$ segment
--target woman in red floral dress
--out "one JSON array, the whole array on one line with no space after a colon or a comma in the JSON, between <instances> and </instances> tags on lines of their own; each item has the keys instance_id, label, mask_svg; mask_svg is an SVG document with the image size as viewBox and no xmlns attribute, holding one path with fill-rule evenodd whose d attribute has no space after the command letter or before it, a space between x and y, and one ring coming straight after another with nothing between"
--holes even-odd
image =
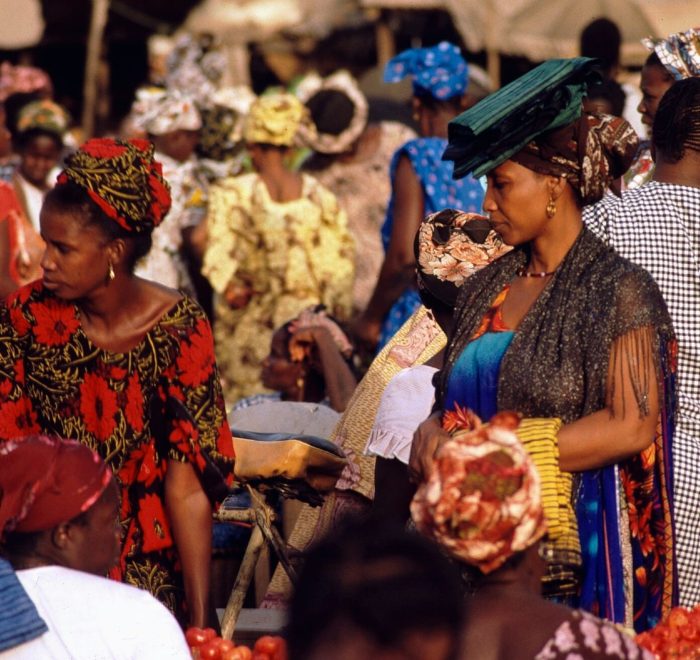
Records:
<instances>
[{"instance_id":1,"label":"woman in red floral dress","mask_svg":"<svg viewBox=\"0 0 700 660\"><path fill-rule=\"evenodd\" d=\"M148 590L177 614L184 625L209 625L216 620L209 602L209 570L212 503L225 495L232 474L233 448L224 408L209 323L199 305L179 292L133 276L134 263L149 250L151 232L168 211L171 198L150 144L145 141L91 140L69 159L55 189L48 194L41 213L41 231L47 246L42 260L43 280L26 285L7 299L0 311L0 440L39 432L79 440L98 452L111 467L121 487L122 550L119 563L109 576Z\"/></svg>"}]
</instances>

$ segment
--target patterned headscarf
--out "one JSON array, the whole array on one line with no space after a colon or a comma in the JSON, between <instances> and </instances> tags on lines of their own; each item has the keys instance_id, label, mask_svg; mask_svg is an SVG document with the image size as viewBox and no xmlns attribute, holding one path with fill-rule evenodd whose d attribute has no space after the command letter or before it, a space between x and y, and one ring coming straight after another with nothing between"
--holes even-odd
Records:
<instances>
[{"instance_id":1,"label":"patterned headscarf","mask_svg":"<svg viewBox=\"0 0 700 660\"><path fill-rule=\"evenodd\" d=\"M4 101L9 96L16 93L32 93L36 92L48 96L52 94L52 83L47 73L40 69L33 67L19 65L14 67L10 62L2 62L0 65L0 101Z\"/></svg>"},{"instance_id":2,"label":"patterned headscarf","mask_svg":"<svg viewBox=\"0 0 700 660\"><path fill-rule=\"evenodd\" d=\"M167 60L167 73L165 79L165 85L170 89L177 89L195 99L200 107L209 107L212 96L219 89L227 71L227 58L215 45L209 37L183 34L175 42Z\"/></svg>"},{"instance_id":3,"label":"patterned headscarf","mask_svg":"<svg viewBox=\"0 0 700 660\"><path fill-rule=\"evenodd\" d=\"M414 96L429 95L439 100L445 100L462 95L468 88L468 65L462 56L458 47L444 40L436 46L428 48L415 48L409 49L392 58L386 65L384 73L384 82L398 82L407 76L412 76Z\"/></svg>"},{"instance_id":4,"label":"patterned headscarf","mask_svg":"<svg viewBox=\"0 0 700 660\"><path fill-rule=\"evenodd\" d=\"M17 130L21 133L35 129L40 129L56 135L61 141L67 130L69 121L68 113L59 105L49 100L39 100L27 104L19 111L17 122Z\"/></svg>"},{"instance_id":5,"label":"patterned headscarf","mask_svg":"<svg viewBox=\"0 0 700 660\"><path fill-rule=\"evenodd\" d=\"M503 243L501 237L491 230L488 219L475 213L467 213L452 209L445 209L427 216L420 225L414 246L417 263L417 276L419 288L423 288L440 301L449 306L454 306L459 289L466 279L498 257L512 249Z\"/></svg>"},{"instance_id":6,"label":"patterned headscarf","mask_svg":"<svg viewBox=\"0 0 700 660\"><path fill-rule=\"evenodd\" d=\"M68 521L87 510L97 501L113 478L112 472L95 452L78 442L42 436L32 436L22 439L10 440L0 444L0 537L11 531L28 533L49 530L60 523Z\"/></svg>"},{"instance_id":7,"label":"patterned headscarf","mask_svg":"<svg viewBox=\"0 0 700 660\"><path fill-rule=\"evenodd\" d=\"M601 199L613 180L623 175L629 168L638 150L639 139L633 128L623 119L609 115L592 115L586 113L572 124L540 135L510 159L538 173L565 177L577 192L584 205L595 203Z\"/></svg>"},{"instance_id":8,"label":"patterned headscarf","mask_svg":"<svg viewBox=\"0 0 700 660\"><path fill-rule=\"evenodd\" d=\"M439 543L454 557L478 568L482 573L487 574L501 567L508 559L534 545L547 531L542 505L539 474L514 432L520 420L514 413L498 413L489 424L455 434L439 451L428 479L418 489L411 504L411 515L419 531Z\"/></svg>"},{"instance_id":9,"label":"patterned headscarf","mask_svg":"<svg viewBox=\"0 0 700 660\"><path fill-rule=\"evenodd\" d=\"M134 125L151 135L163 135L178 130L199 130L202 125L200 114L192 98L178 90L169 90L153 87L137 89L136 98L131 110Z\"/></svg>"},{"instance_id":10,"label":"patterned headscarf","mask_svg":"<svg viewBox=\"0 0 700 660\"><path fill-rule=\"evenodd\" d=\"M341 70L324 79L316 74L309 74L296 89L296 96L306 105L318 93L324 91L333 91L341 93L347 97L353 106L353 115L347 127L337 134L329 133L322 133L317 129L318 133L316 138L309 141L309 146L315 151L325 154L337 154L345 152L356 142L367 126L369 108L367 100L354 77L347 71Z\"/></svg>"},{"instance_id":11,"label":"patterned headscarf","mask_svg":"<svg viewBox=\"0 0 700 660\"><path fill-rule=\"evenodd\" d=\"M244 129L244 138L248 143L269 144L280 146L300 146L309 142L316 134L315 128L312 122L307 108L293 95L286 93L270 93L260 97L251 105Z\"/></svg>"},{"instance_id":12,"label":"patterned headscarf","mask_svg":"<svg viewBox=\"0 0 700 660\"><path fill-rule=\"evenodd\" d=\"M162 221L170 208L171 202L169 187L163 177L161 164L153 159L154 145L146 140L117 140L109 138L90 139L76 152L67 158L65 168L58 177L56 185L61 185L71 181L83 188L94 202L112 219L128 232L139 233L149 232Z\"/></svg>"},{"instance_id":13,"label":"patterned headscarf","mask_svg":"<svg viewBox=\"0 0 700 660\"><path fill-rule=\"evenodd\" d=\"M655 52L662 64L673 77L677 80L700 76L700 30L696 28L670 35L664 39L644 38L642 42L650 52Z\"/></svg>"}]
</instances>

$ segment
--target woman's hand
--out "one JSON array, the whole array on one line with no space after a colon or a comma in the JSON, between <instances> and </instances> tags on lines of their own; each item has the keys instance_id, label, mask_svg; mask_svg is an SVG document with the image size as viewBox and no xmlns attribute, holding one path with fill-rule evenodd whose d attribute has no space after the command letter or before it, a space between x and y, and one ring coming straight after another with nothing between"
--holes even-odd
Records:
<instances>
[{"instance_id":1,"label":"woman's hand","mask_svg":"<svg viewBox=\"0 0 700 660\"><path fill-rule=\"evenodd\" d=\"M233 309L241 309L247 306L253 294L252 288L246 284L238 282L231 282L226 289L223 296L228 305Z\"/></svg>"},{"instance_id":2,"label":"woman's hand","mask_svg":"<svg viewBox=\"0 0 700 660\"><path fill-rule=\"evenodd\" d=\"M318 344L324 341L328 341L332 342L332 338L326 328L319 326L307 327L295 331L289 341L289 353L292 361L297 362L308 360L309 365L316 370L321 370L321 365L318 356Z\"/></svg>"},{"instance_id":3,"label":"woman's hand","mask_svg":"<svg viewBox=\"0 0 700 660\"><path fill-rule=\"evenodd\" d=\"M412 481L421 482L427 478L433 465L435 455L445 442L450 439L450 435L441 427L442 412L435 412L423 422L419 426L414 435L411 447L409 462L409 474Z\"/></svg>"}]
</instances>

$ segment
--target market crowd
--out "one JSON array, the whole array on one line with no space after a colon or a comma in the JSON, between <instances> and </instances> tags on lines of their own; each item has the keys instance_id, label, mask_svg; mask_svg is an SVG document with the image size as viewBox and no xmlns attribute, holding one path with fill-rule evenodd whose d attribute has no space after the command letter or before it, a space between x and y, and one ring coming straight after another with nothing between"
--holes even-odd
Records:
<instances>
[{"instance_id":1,"label":"market crowd","mask_svg":"<svg viewBox=\"0 0 700 660\"><path fill-rule=\"evenodd\" d=\"M237 487L234 439L237 415L263 404L310 401L335 410L339 418L330 438L346 456L345 468L321 506L303 505L287 539L302 558L298 585L278 566L261 606L288 609L287 640L291 658L652 658L636 641L676 609L700 604L700 518L697 488L700 449L700 33L696 29L648 41L637 108L616 81L620 32L601 19L583 32L581 57L547 61L496 91L451 42L400 52L384 68L386 85L411 80L411 127L398 120L372 121L371 104L349 71L307 75L290 89L274 88L261 95L224 85L226 61L213 45L187 35L176 41L160 77L140 89L117 134L81 141L44 71L0 65L0 653L0 658L191 657L182 629L219 626L212 591L211 556L220 539L211 514Z\"/></svg>"}]
</instances>

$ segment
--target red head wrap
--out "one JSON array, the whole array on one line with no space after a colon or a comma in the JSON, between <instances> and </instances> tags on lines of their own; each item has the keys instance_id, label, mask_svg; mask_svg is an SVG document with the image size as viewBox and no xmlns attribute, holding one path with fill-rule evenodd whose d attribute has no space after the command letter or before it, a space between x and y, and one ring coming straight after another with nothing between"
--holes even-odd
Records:
<instances>
[{"instance_id":1,"label":"red head wrap","mask_svg":"<svg viewBox=\"0 0 700 660\"><path fill-rule=\"evenodd\" d=\"M32 532L48 530L63 522L70 520L91 507L101 495L113 477L111 471L97 454L87 447L77 442L42 436L33 436L0 443L0 537L9 531Z\"/></svg>"},{"instance_id":2,"label":"red head wrap","mask_svg":"<svg viewBox=\"0 0 700 660\"><path fill-rule=\"evenodd\" d=\"M163 177L161 164L153 159L154 146L146 140L133 139L128 141L105 138L89 140L75 153L66 159L66 166L59 176L56 185L60 185L71 181L84 188L90 197L106 214L128 232L138 233L149 232L163 220L170 208L171 202L169 187Z\"/></svg>"}]
</instances>

